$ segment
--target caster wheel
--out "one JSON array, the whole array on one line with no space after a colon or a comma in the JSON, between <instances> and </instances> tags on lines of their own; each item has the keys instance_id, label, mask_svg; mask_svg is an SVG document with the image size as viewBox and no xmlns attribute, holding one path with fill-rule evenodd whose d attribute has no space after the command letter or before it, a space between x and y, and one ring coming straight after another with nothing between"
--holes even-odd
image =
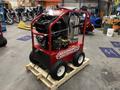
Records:
<instances>
[{"instance_id":1,"label":"caster wheel","mask_svg":"<svg viewBox=\"0 0 120 90\"><path fill-rule=\"evenodd\" d=\"M14 20L11 18L7 20L7 24L9 25L13 25L14 24Z\"/></svg>"},{"instance_id":2,"label":"caster wheel","mask_svg":"<svg viewBox=\"0 0 120 90\"><path fill-rule=\"evenodd\" d=\"M57 61L59 62L56 62L54 66L51 68L50 73L51 77L56 80L59 80L63 78L64 77L67 70L67 66L65 62L61 61Z\"/></svg>"},{"instance_id":3,"label":"caster wheel","mask_svg":"<svg viewBox=\"0 0 120 90\"><path fill-rule=\"evenodd\" d=\"M6 38L5 38L2 36L0 36L0 47L2 47L6 46L7 42Z\"/></svg>"},{"instance_id":4,"label":"caster wheel","mask_svg":"<svg viewBox=\"0 0 120 90\"><path fill-rule=\"evenodd\" d=\"M73 61L73 65L78 67L78 66L82 65L85 59L85 54L83 53L77 52L74 57L72 63Z\"/></svg>"}]
</instances>

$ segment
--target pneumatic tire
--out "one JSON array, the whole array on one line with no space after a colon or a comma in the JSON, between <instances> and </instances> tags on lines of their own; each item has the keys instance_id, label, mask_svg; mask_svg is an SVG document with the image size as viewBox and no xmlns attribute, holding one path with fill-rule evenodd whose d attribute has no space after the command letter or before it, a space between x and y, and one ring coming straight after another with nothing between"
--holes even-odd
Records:
<instances>
[{"instance_id":1,"label":"pneumatic tire","mask_svg":"<svg viewBox=\"0 0 120 90\"><path fill-rule=\"evenodd\" d=\"M50 74L53 79L58 80L62 79L65 75L67 70L67 64L64 62L60 60L56 62L53 66L50 71Z\"/></svg>"},{"instance_id":2,"label":"pneumatic tire","mask_svg":"<svg viewBox=\"0 0 120 90\"><path fill-rule=\"evenodd\" d=\"M0 47L2 47L6 46L7 42L7 39L2 36L0 36Z\"/></svg>"},{"instance_id":3,"label":"pneumatic tire","mask_svg":"<svg viewBox=\"0 0 120 90\"><path fill-rule=\"evenodd\" d=\"M74 66L77 66L78 67L83 64L83 63L85 59L85 55L82 51L82 53L78 52L74 55L73 61L72 61Z\"/></svg>"},{"instance_id":4,"label":"pneumatic tire","mask_svg":"<svg viewBox=\"0 0 120 90\"><path fill-rule=\"evenodd\" d=\"M36 60L39 60L39 57L36 51L31 51L30 55L29 56L30 62L31 62L36 65L38 65L40 63Z\"/></svg>"}]
</instances>

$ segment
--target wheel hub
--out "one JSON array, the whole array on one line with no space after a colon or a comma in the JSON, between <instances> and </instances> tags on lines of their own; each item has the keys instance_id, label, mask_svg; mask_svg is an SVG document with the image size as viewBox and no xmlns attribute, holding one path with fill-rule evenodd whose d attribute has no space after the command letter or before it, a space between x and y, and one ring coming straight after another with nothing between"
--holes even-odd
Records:
<instances>
[{"instance_id":1,"label":"wheel hub","mask_svg":"<svg viewBox=\"0 0 120 90\"><path fill-rule=\"evenodd\" d=\"M78 63L81 64L84 58L83 56L80 56L78 60Z\"/></svg>"},{"instance_id":2,"label":"wheel hub","mask_svg":"<svg viewBox=\"0 0 120 90\"><path fill-rule=\"evenodd\" d=\"M59 76L59 77L63 75L65 71L65 67L64 66L60 66L62 67L59 67L57 72L57 76Z\"/></svg>"}]
</instances>

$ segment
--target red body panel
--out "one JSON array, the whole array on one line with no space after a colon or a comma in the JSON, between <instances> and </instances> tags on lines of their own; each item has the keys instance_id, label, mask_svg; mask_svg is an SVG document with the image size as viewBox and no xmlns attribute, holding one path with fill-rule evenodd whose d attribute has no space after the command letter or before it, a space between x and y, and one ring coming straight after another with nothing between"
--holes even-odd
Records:
<instances>
[{"instance_id":1,"label":"red body panel","mask_svg":"<svg viewBox=\"0 0 120 90\"><path fill-rule=\"evenodd\" d=\"M50 60L50 63L51 65L55 64L57 60L62 60L62 61L68 62L72 60L75 53L75 52L79 51L82 52L83 51L83 45L79 43L74 43L74 44L69 45L69 47L65 49L62 50L54 50L54 51L49 51L49 50L47 51L47 50L45 50L38 45L34 45L34 48L37 48L39 50L45 53L50 56L51 60ZM58 54L64 55L64 56L61 57L61 58L57 58L57 56ZM76 50L75 51L72 51L73 49L70 51L71 47L75 47ZM78 48L76 49L76 47ZM68 49L69 51L67 51ZM61 54L62 52L63 54ZM67 51L67 52L66 51ZM64 53L65 52L65 53ZM66 54L66 55L65 55Z\"/></svg>"}]
</instances>

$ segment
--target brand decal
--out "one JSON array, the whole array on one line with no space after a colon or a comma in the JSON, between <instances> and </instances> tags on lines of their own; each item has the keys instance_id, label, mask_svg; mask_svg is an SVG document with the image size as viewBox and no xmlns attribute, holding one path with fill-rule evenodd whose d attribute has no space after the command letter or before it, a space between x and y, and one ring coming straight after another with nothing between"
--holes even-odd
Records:
<instances>
[{"instance_id":1,"label":"brand decal","mask_svg":"<svg viewBox=\"0 0 120 90\"><path fill-rule=\"evenodd\" d=\"M66 50L58 52L57 56L56 54L56 59L60 59L73 53L74 53L79 50L79 46L73 46L71 47Z\"/></svg>"}]
</instances>

